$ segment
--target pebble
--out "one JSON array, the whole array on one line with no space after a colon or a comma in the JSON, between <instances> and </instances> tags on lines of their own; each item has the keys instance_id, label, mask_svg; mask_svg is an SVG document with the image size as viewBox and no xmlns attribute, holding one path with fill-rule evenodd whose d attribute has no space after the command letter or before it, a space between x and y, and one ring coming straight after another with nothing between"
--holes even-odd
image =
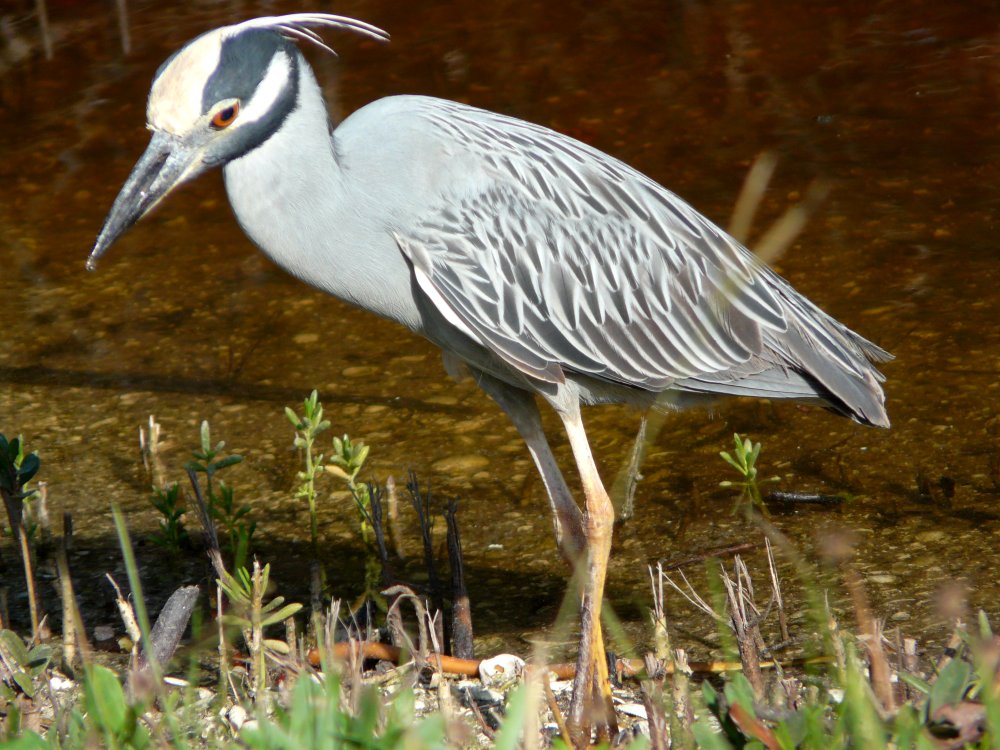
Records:
<instances>
[{"instance_id":1,"label":"pebble","mask_svg":"<svg viewBox=\"0 0 1000 750\"><path fill-rule=\"evenodd\" d=\"M897 582L897 577L890 574L881 573L879 574L873 574L866 577L871 582L878 584L891 584Z\"/></svg>"},{"instance_id":2,"label":"pebble","mask_svg":"<svg viewBox=\"0 0 1000 750\"><path fill-rule=\"evenodd\" d=\"M439 395L433 396L424 399L425 403L439 405L455 405L459 403L459 399L455 396L443 395Z\"/></svg>"},{"instance_id":3,"label":"pebble","mask_svg":"<svg viewBox=\"0 0 1000 750\"><path fill-rule=\"evenodd\" d=\"M617 712L642 719L648 719L646 708L642 704L634 703L624 703L615 707Z\"/></svg>"},{"instance_id":4,"label":"pebble","mask_svg":"<svg viewBox=\"0 0 1000 750\"><path fill-rule=\"evenodd\" d=\"M574 683L570 680L553 680L549 683L553 693L558 694L565 693L571 691Z\"/></svg>"},{"instance_id":5,"label":"pebble","mask_svg":"<svg viewBox=\"0 0 1000 750\"><path fill-rule=\"evenodd\" d=\"M319 335L315 333L298 333L293 338L293 343L300 345L316 343L319 339Z\"/></svg>"},{"instance_id":6,"label":"pebble","mask_svg":"<svg viewBox=\"0 0 1000 750\"><path fill-rule=\"evenodd\" d=\"M248 712L241 706L237 704L230 708L226 715L227 720L235 732L239 732L242 727L247 723L248 717Z\"/></svg>"},{"instance_id":7,"label":"pebble","mask_svg":"<svg viewBox=\"0 0 1000 750\"><path fill-rule=\"evenodd\" d=\"M113 627L109 625L99 625L94 628L93 633L94 639L97 641L109 641L115 637L115 631Z\"/></svg>"},{"instance_id":8,"label":"pebble","mask_svg":"<svg viewBox=\"0 0 1000 750\"><path fill-rule=\"evenodd\" d=\"M50 689L55 692L60 692L72 689L76 686L76 682L58 674L54 674L49 681Z\"/></svg>"},{"instance_id":9,"label":"pebble","mask_svg":"<svg viewBox=\"0 0 1000 750\"><path fill-rule=\"evenodd\" d=\"M436 472L443 474L455 474L460 475L471 474L485 469L489 467L490 463L488 459L478 454L468 454L466 455L452 456L441 459L432 464L432 469Z\"/></svg>"},{"instance_id":10,"label":"pebble","mask_svg":"<svg viewBox=\"0 0 1000 750\"><path fill-rule=\"evenodd\" d=\"M341 370L341 375L346 378L366 378L373 377L379 374L380 368L374 366L364 365L346 367Z\"/></svg>"}]
</instances>

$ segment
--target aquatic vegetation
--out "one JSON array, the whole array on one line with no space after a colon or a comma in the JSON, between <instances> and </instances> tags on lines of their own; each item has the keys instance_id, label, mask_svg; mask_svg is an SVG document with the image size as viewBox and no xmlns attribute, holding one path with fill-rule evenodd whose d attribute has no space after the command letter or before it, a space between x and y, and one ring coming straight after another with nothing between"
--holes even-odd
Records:
<instances>
[{"instance_id":1,"label":"aquatic vegetation","mask_svg":"<svg viewBox=\"0 0 1000 750\"><path fill-rule=\"evenodd\" d=\"M742 506L759 509L766 514L766 507L759 485L763 482L776 482L781 480L778 476L759 480L758 475L757 461L761 450L761 444L752 442L749 438L742 438L737 432L733 434L734 450L732 454L727 451L720 451L719 456L742 476L739 482L725 480L720 482L721 487L739 487L741 491L740 501Z\"/></svg>"},{"instance_id":2,"label":"aquatic vegetation","mask_svg":"<svg viewBox=\"0 0 1000 750\"><path fill-rule=\"evenodd\" d=\"M215 483L217 473L242 462L243 458L238 454L222 456L226 442L220 441L212 447L209 423L206 419L200 426L200 449L192 453L195 460L187 463L184 468L206 475L205 499L210 518L219 525L226 549L232 556L234 569L243 568L249 555L252 538L256 528L256 521L250 518L251 508L248 504L237 505L233 488L220 479Z\"/></svg>"},{"instance_id":3,"label":"aquatic vegetation","mask_svg":"<svg viewBox=\"0 0 1000 750\"><path fill-rule=\"evenodd\" d=\"M165 488L154 488L151 502L162 517L159 522L159 531L153 535L152 540L162 547L174 553L178 553L188 546L190 542L187 530L183 518L187 510L182 504L179 484L175 482Z\"/></svg>"},{"instance_id":4,"label":"aquatic vegetation","mask_svg":"<svg viewBox=\"0 0 1000 750\"><path fill-rule=\"evenodd\" d=\"M297 473L297 477L302 483L295 493L297 498L306 498L309 506L310 520L310 536L314 553L318 543L318 528L316 504L317 497L316 480L324 470L324 454L314 454L315 438L330 427L330 421L323 419L323 407L318 398L318 392L314 389L303 403L303 415L299 415L289 407L285 408L286 417L295 429L296 433L293 443L296 448L302 451L305 463L305 469Z\"/></svg>"}]
</instances>

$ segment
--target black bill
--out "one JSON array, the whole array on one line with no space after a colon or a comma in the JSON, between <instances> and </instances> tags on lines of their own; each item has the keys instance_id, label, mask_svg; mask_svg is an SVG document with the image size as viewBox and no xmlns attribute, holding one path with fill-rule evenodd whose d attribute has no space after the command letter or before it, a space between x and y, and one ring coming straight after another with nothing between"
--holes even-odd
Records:
<instances>
[{"instance_id":1,"label":"black bill","mask_svg":"<svg viewBox=\"0 0 1000 750\"><path fill-rule=\"evenodd\" d=\"M160 132L155 132L147 148L133 169L113 204L87 261L86 266L88 270L95 270L98 259L113 245L116 240L137 222L176 186L200 173L203 167L200 161L200 149L191 147L175 136Z\"/></svg>"}]
</instances>

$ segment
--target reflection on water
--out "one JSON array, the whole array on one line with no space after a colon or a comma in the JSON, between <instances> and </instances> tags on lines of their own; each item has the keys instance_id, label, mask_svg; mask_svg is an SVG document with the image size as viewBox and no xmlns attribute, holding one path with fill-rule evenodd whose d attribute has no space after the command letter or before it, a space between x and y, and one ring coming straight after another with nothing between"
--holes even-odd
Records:
<instances>
[{"instance_id":1,"label":"reflection on water","mask_svg":"<svg viewBox=\"0 0 1000 750\"><path fill-rule=\"evenodd\" d=\"M762 472L780 475L782 490L848 494L850 501L835 513L805 507L772 520L809 554L823 529L849 527L857 534L861 565L880 613L917 636L936 636L943 627L934 599L946 581L967 584L973 604L997 613L996 497L1000 488L1000 335L994 231L1000 151L998 13L992 5L844 2L833 8L765 2L733 3L497 3L487 10L456 2L408 4L359 0L335 8L391 30L388 47L331 34L341 60L310 54L338 117L381 95L410 92L438 95L517 115L561 130L633 163L724 224L748 166L766 148L780 156L779 170L763 202L756 236L817 178L831 184L831 194L779 267L805 295L899 357L885 369L892 431L876 431L797 405L733 402L668 420L647 460L635 520L619 528L609 583L610 599L640 633L646 603L645 564L759 537L732 512L732 493L717 486L728 470L717 457L736 430L763 442ZM240 495L254 505L264 554L300 542L308 533L304 507L292 498L296 461L282 409L319 387L335 429L370 442L374 477L415 471L441 497L460 496L474 611L480 631L509 641L549 623L565 584L540 484L512 426L472 384L449 382L432 347L393 325L329 299L284 275L253 250L232 219L217 174L184 189L119 243L94 275L82 266L108 206L146 141L143 104L153 71L183 40L220 23L298 8L205 2L183 10L140 1L132 10L133 55L120 54L115 23L98 3L52 4L56 59L42 60L29 19L9 18L7 27L22 46L0 48L0 297L5 303L0 349L0 432L23 434L41 453L52 504L73 512L80 555L111 547L109 502L122 503L140 537L156 524L136 446L136 431L152 412L165 427L168 467L179 478L201 418L248 460L233 477ZM332 578L350 596L363 580L352 511L342 499L321 504L321 521ZM625 461L638 417L620 408L588 411L590 438L607 473Z\"/></svg>"}]
</instances>

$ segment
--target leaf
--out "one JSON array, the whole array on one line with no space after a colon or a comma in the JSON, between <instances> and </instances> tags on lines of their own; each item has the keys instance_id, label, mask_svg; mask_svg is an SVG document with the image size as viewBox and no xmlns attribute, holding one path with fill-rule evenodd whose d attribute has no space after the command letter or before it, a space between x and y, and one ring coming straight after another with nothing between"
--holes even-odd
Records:
<instances>
[{"instance_id":1,"label":"leaf","mask_svg":"<svg viewBox=\"0 0 1000 750\"><path fill-rule=\"evenodd\" d=\"M290 647L286 641L275 639L263 639L263 646L267 649L279 655L287 655L290 651Z\"/></svg>"},{"instance_id":2,"label":"leaf","mask_svg":"<svg viewBox=\"0 0 1000 750\"><path fill-rule=\"evenodd\" d=\"M22 486L30 481L36 474L40 467L40 461L36 453L32 453L24 458L18 471L18 480Z\"/></svg>"},{"instance_id":3,"label":"leaf","mask_svg":"<svg viewBox=\"0 0 1000 750\"><path fill-rule=\"evenodd\" d=\"M8 446L8 451L7 451L10 463L16 466L18 457L21 451L20 445L21 441L20 435L11 440Z\"/></svg>"},{"instance_id":4,"label":"leaf","mask_svg":"<svg viewBox=\"0 0 1000 750\"><path fill-rule=\"evenodd\" d=\"M200 427L200 440L202 452L206 454L211 453L210 429L208 420L202 420Z\"/></svg>"},{"instance_id":5,"label":"leaf","mask_svg":"<svg viewBox=\"0 0 1000 750\"><path fill-rule=\"evenodd\" d=\"M38 674L48 666L53 654L53 648L46 644L39 644L28 653L28 660L25 666L29 668L33 674Z\"/></svg>"},{"instance_id":6,"label":"leaf","mask_svg":"<svg viewBox=\"0 0 1000 750\"><path fill-rule=\"evenodd\" d=\"M325 471L345 481L349 481L351 478L349 474L339 465L331 465L329 464L323 467ZM335 455L332 459L332 461L340 463L342 459Z\"/></svg>"},{"instance_id":7,"label":"leaf","mask_svg":"<svg viewBox=\"0 0 1000 750\"><path fill-rule=\"evenodd\" d=\"M23 669L27 666L29 659L28 651L22 639L15 632L8 630L2 630L0 633L0 641L2 641L2 646L13 659L18 667Z\"/></svg>"},{"instance_id":8,"label":"leaf","mask_svg":"<svg viewBox=\"0 0 1000 750\"><path fill-rule=\"evenodd\" d=\"M730 705L738 704L743 706L749 713L751 717L756 718L756 713L754 707L754 695L753 690L748 680L744 674L739 672L732 675L726 683L724 691L726 698Z\"/></svg>"},{"instance_id":9,"label":"leaf","mask_svg":"<svg viewBox=\"0 0 1000 750\"><path fill-rule=\"evenodd\" d=\"M972 672L972 666L963 660L955 658L948 662L941 670L931 687L928 700L928 715L933 716L938 709L945 705L957 703L962 700L969 683Z\"/></svg>"},{"instance_id":10,"label":"leaf","mask_svg":"<svg viewBox=\"0 0 1000 750\"><path fill-rule=\"evenodd\" d=\"M99 728L119 736L125 731L128 714L128 707L123 689L114 672L106 667L95 665L90 669L84 682L85 700L88 712Z\"/></svg>"},{"instance_id":11,"label":"leaf","mask_svg":"<svg viewBox=\"0 0 1000 750\"><path fill-rule=\"evenodd\" d=\"M15 683L28 698L33 698L35 693L35 687L30 676L24 672L17 672L12 675L12 678Z\"/></svg>"},{"instance_id":12,"label":"leaf","mask_svg":"<svg viewBox=\"0 0 1000 750\"><path fill-rule=\"evenodd\" d=\"M292 425L297 431L305 428L298 416L291 408L286 406L285 409L285 414L287 418Z\"/></svg>"},{"instance_id":13,"label":"leaf","mask_svg":"<svg viewBox=\"0 0 1000 750\"><path fill-rule=\"evenodd\" d=\"M17 738L4 743L3 747L7 750L47 750L51 747L49 743L39 735L33 731L29 730Z\"/></svg>"},{"instance_id":14,"label":"leaf","mask_svg":"<svg viewBox=\"0 0 1000 750\"><path fill-rule=\"evenodd\" d=\"M720 732L715 729L703 718L697 721L692 727L692 733L697 743L697 747L707 750L732 750L732 746Z\"/></svg>"},{"instance_id":15,"label":"leaf","mask_svg":"<svg viewBox=\"0 0 1000 750\"><path fill-rule=\"evenodd\" d=\"M929 694L932 686L925 680L913 674L900 671L898 674L899 678L908 685L917 691L925 695Z\"/></svg>"},{"instance_id":16,"label":"leaf","mask_svg":"<svg viewBox=\"0 0 1000 750\"><path fill-rule=\"evenodd\" d=\"M729 710L729 716L745 735L759 740L769 750L782 750L772 730L765 725L740 703L733 703Z\"/></svg>"},{"instance_id":17,"label":"leaf","mask_svg":"<svg viewBox=\"0 0 1000 750\"><path fill-rule=\"evenodd\" d=\"M266 618L262 621L262 625L266 626L279 623L284 621L298 612L302 609L301 603L291 603Z\"/></svg>"},{"instance_id":18,"label":"leaf","mask_svg":"<svg viewBox=\"0 0 1000 750\"><path fill-rule=\"evenodd\" d=\"M989 622L988 616L984 610L980 609L978 613L978 623L980 631L980 637L984 642L993 638L993 632Z\"/></svg>"},{"instance_id":19,"label":"leaf","mask_svg":"<svg viewBox=\"0 0 1000 750\"><path fill-rule=\"evenodd\" d=\"M242 462L243 458L240 454L235 454L222 459L214 463L215 470L217 471L222 469Z\"/></svg>"},{"instance_id":20,"label":"leaf","mask_svg":"<svg viewBox=\"0 0 1000 750\"><path fill-rule=\"evenodd\" d=\"M527 715L530 711L534 711L534 706L528 706L528 684L526 683L516 688L511 695L507 704L506 714L500 729L495 738L494 750L515 750L519 744L519 738L527 720Z\"/></svg>"},{"instance_id":21,"label":"leaf","mask_svg":"<svg viewBox=\"0 0 1000 750\"><path fill-rule=\"evenodd\" d=\"M708 681L703 683L702 690L706 706L717 718L721 719L721 713L720 698L719 694Z\"/></svg>"}]
</instances>

